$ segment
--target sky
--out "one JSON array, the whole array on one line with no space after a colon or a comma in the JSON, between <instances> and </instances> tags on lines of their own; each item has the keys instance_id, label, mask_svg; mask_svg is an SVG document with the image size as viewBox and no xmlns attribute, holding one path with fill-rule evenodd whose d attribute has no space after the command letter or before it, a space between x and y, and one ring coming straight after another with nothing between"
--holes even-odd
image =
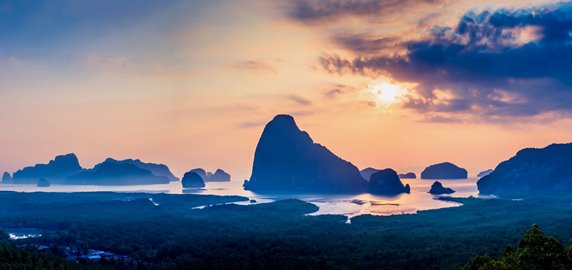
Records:
<instances>
[{"instance_id":1,"label":"sky","mask_svg":"<svg viewBox=\"0 0 572 270\"><path fill-rule=\"evenodd\" d=\"M237 182L249 177L256 145L265 124L276 114L292 114L300 128L309 132L313 139L360 168L373 167L419 172L428 165L448 161L468 169L472 176L514 155L519 149L572 141L572 3L551 1L381 0L293 0L289 1L125 0L0 0L0 171L14 171L28 165L47 162L58 154L76 153L83 167L91 167L107 158L138 158L149 162L166 163L178 175L197 167L226 169Z\"/></svg>"}]
</instances>

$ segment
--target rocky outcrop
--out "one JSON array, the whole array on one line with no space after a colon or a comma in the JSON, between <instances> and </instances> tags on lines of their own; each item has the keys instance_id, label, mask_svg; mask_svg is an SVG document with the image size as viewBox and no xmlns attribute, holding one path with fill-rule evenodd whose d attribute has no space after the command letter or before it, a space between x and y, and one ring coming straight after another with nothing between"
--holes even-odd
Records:
<instances>
[{"instance_id":1,"label":"rocky outcrop","mask_svg":"<svg viewBox=\"0 0 572 270\"><path fill-rule=\"evenodd\" d=\"M2 183L6 184L8 183L12 183L12 177L9 172L4 172L3 176L2 177Z\"/></svg>"},{"instance_id":2,"label":"rocky outcrop","mask_svg":"<svg viewBox=\"0 0 572 270\"><path fill-rule=\"evenodd\" d=\"M394 170L390 169L386 169L373 173L369 181L369 185L368 190L370 193L384 195L395 195L403 193L410 193L410 185L403 185L398 175Z\"/></svg>"},{"instance_id":3,"label":"rocky outcrop","mask_svg":"<svg viewBox=\"0 0 572 270\"><path fill-rule=\"evenodd\" d=\"M182 186L185 188L201 188L205 187L205 184L201 176L195 172L190 171L190 172L185 173L182 180Z\"/></svg>"},{"instance_id":4,"label":"rocky outcrop","mask_svg":"<svg viewBox=\"0 0 572 270\"><path fill-rule=\"evenodd\" d=\"M541 193L551 191L568 192L572 191L572 143L567 144L554 144L542 149L536 149L530 148L519 151L515 156L499 164L492 173L480 179L477 183L480 194L494 194L498 195L522 193Z\"/></svg>"},{"instance_id":5,"label":"rocky outcrop","mask_svg":"<svg viewBox=\"0 0 572 270\"><path fill-rule=\"evenodd\" d=\"M40 178L37 183L37 187L50 187L51 185L49 181L44 178Z\"/></svg>"},{"instance_id":6,"label":"rocky outcrop","mask_svg":"<svg viewBox=\"0 0 572 270\"><path fill-rule=\"evenodd\" d=\"M421 173L421 178L424 179L466 179L468 175L467 170L466 170L448 162L436 164L428 167Z\"/></svg>"},{"instance_id":7,"label":"rocky outcrop","mask_svg":"<svg viewBox=\"0 0 572 270\"><path fill-rule=\"evenodd\" d=\"M369 167L360 171L360 175L366 180L369 181L372 174L379 171L380 170L370 167Z\"/></svg>"},{"instance_id":8,"label":"rocky outcrop","mask_svg":"<svg viewBox=\"0 0 572 270\"><path fill-rule=\"evenodd\" d=\"M175 177L167 166L163 164L150 163L146 163L138 159L134 159L116 160L111 158L107 158L106 162L110 162L130 164L134 165L139 168L149 171L157 176L163 176L167 178L172 182L179 181L179 178Z\"/></svg>"},{"instance_id":9,"label":"rocky outcrop","mask_svg":"<svg viewBox=\"0 0 572 270\"><path fill-rule=\"evenodd\" d=\"M314 142L308 134L298 128L293 117L288 115L278 115L266 125L256 148L251 179L244 182L244 189L260 192L327 193L359 193L367 190L367 181L362 178L356 166L338 157L325 147Z\"/></svg>"},{"instance_id":10,"label":"rocky outcrop","mask_svg":"<svg viewBox=\"0 0 572 270\"><path fill-rule=\"evenodd\" d=\"M205 182L226 182L231 181L231 176L223 170L221 169L217 169L214 174L210 172L208 172L201 168L197 168L192 170L189 172L194 172L198 174L203 180Z\"/></svg>"},{"instance_id":11,"label":"rocky outcrop","mask_svg":"<svg viewBox=\"0 0 572 270\"><path fill-rule=\"evenodd\" d=\"M14 173L12 178L14 183L21 184L36 184L40 178L44 178L52 183L60 183L64 182L68 176L76 174L83 171L75 154L64 155L58 156L47 164L38 164L34 166L24 168Z\"/></svg>"},{"instance_id":12,"label":"rocky outcrop","mask_svg":"<svg viewBox=\"0 0 572 270\"><path fill-rule=\"evenodd\" d=\"M129 163L117 162L111 159L107 159L106 161L97 165L93 168L68 177L65 184L76 185L137 185L160 184L166 184L170 182L168 177L162 176L158 176L147 170L140 168L135 165Z\"/></svg>"},{"instance_id":13,"label":"rocky outcrop","mask_svg":"<svg viewBox=\"0 0 572 270\"><path fill-rule=\"evenodd\" d=\"M481 178L488 175L492 173L493 171L492 169L488 169L488 170L483 171L478 174L477 177L480 178Z\"/></svg>"},{"instance_id":14,"label":"rocky outcrop","mask_svg":"<svg viewBox=\"0 0 572 270\"><path fill-rule=\"evenodd\" d=\"M412 172L410 172L403 174L399 174L399 177L402 179L415 179L417 178L416 174Z\"/></svg>"},{"instance_id":15,"label":"rocky outcrop","mask_svg":"<svg viewBox=\"0 0 572 270\"><path fill-rule=\"evenodd\" d=\"M438 195L445 194L451 194L455 192L453 189L444 187L441 182L437 181L433 183L430 190L429 191L430 194Z\"/></svg>"}]
</instances>

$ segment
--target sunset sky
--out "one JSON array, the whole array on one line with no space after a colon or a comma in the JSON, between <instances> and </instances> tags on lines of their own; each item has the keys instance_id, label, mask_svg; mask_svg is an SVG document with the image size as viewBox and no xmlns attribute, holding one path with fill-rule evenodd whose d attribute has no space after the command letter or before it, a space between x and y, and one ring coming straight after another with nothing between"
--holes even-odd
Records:
<instances>
[{"instance_id":1,"label":"sunset sky","mask_svg":"<svg viewBox=\"0 0 572 270\"><path fill-rule=\"evenodd\" d=\"M27 165L47 162L57 154L76 153L83 167L91 167L106 158L140 158L144 161L166 163L178 175L197 167L226 169L238 182L249 177L255 148L265 123L280 113L293 114L301 129L308 131L312 138L360 168L369 166L419 172L428 165L448 160L468 169L471 175L490 168L526 147L542 147L552 143L572 141L572 3L550 1L342 0L242 1L181 1L54 0L0 1L0 171L13 171Z\"/></svg>"}]
</instances>

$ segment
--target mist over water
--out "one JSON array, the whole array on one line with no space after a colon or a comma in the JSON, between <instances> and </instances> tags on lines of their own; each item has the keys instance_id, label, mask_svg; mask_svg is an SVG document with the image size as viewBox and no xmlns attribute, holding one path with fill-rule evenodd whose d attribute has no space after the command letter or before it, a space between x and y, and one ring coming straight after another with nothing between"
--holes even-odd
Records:
<instances>
[{"instance_id":1,"label":"mist over water","mask_svg":"<svg viewBox=\"0 0 572 270\"><path fill-rule=\"evenodd\" d=\"M180 182L172 182L168 184L152 185L110 186L76 185L54 185L44 188L33 185L0 185L0 190L5 191L30 192L95 192L99 191L184 194L221 195L240 195L260 203L270 202L283 199L300 199L316 205L321 209L312 215L331 214L341 214L351 217L363 214L382 215L411 214L421 210L425 210L459 206L460 203L438 200L436 196L427 193L435 180L407 179L402 179L402 183L411 185L411 193L391 197L387 196L381 196L367 193L347 195L333 194L262 194L242 189L242 181L220 182L207 182L205 189L183 189ZM468 179L452 180L439 180L445 187L449 187L457 191L450 196L459 197L479 196L476 184L477 178L473 177Z\"/></svg>"}]
</instances>

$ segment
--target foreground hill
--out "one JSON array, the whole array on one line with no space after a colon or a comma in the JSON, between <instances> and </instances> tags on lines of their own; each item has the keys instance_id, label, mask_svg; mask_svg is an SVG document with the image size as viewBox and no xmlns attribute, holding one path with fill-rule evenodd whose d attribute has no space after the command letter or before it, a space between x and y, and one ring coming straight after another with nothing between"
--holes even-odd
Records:
<instances>
[{"instance_id":1,"label":"foreground hill","mask_svg":"<svg viewBox=\"0 0 572 270\"><path fill-rule=\"evenodd\" d=\"M485 194L536 193L550 191L572 191L572 143L567 144L554 144L542 149L538 149L530 148L521 150L513 157L508 160L501 163L489 174L480 179L477 183L479 192Z\"/></svg>"},{"instance_id":2,"label":"foreground hill","mask_svg":"<svg viewBox=\"0 0 572 270\"><path fill-rule=\"evenodd\" d=\"M265 127L256 149L252 174L250 180L244 182L244 188L248 190L267 192L292 192L301 193L308 192L331 193L355 193L367 191L368 182L362 178L357 167L337 156L325 147L314 142L306 132L300 130L296 124L293 117L288 115L278 115L271 121Z\"/></svg>"}]
</instances>

